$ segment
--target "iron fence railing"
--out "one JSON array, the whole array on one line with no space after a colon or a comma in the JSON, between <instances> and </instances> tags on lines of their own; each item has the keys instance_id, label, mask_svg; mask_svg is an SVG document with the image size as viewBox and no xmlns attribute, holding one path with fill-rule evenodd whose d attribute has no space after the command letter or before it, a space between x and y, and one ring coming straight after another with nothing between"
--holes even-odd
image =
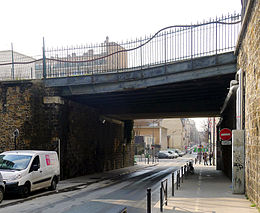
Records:
<instances>
[{"instance_id":1,"label":"iron fence railing","mask_svg":"<svg viewBox=\"0 0 260 213\"><path fill-rule=\"evenodd\" d=\"M155 66L157 66L182 60L191 60L196 57L200 57L218 54L234 50L240 28L241 14L231 14L193 25L184 25L170 26L160 30L153 35L129 41L118 43L109 41L108 36L105 41L101 44L51 49L45 49L43 46L43 55L41 59L29 60L25 62L17 60L13 60L7 64L0 61L0 71L3 66L10 66L10 78L15 79L16 74L16 70L14 66L21 65L32 65L33 69L29 69L35 74L30 75L33 78L49 78L99 74L101 73L122 72L134 70L140 70ZM24 69L28 71L29 67Z\"/></svg>"}]
</instances>

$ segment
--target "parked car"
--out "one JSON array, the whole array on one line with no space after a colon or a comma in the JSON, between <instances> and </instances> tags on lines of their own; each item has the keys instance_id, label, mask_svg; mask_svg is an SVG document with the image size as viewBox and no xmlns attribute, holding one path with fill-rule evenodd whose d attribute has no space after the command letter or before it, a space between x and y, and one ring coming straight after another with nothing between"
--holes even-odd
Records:
<instances>
[{"instance_id":1,"label":"parked car","mask_svg":"<svg viewBox=\"0 0 260 213\"><path fill-rule=\"evenodd\" d=\"M60 173L60 169L58 157L56 152L52 151L42 151L25 150L21 151L10 151L4 152L0 154L0 171L2 174L6 192L12 192L21 194L24 196L28 196L30 192L47 187L51 190L55 190L59 179Z\"/></svg>"},{"instance_id":2,"label":"parked car","mask_svg":"<svg viewBox=\"0 0 260 213\"><path fill-rule=\"evenodd\" d=\"M177 153L171 150L168 150L168 154L169 152L173 157L174 158L178 158L179 156Z\"/></svg>"},{"instance_id":3,"label":"parked car","mask_svg":"<svg viewBox=\"0 0 260 213\"><path fill-rule=\"evenodd\" d=\"M181 157L185 155L186 153L178 149L175 149L179 155Z\"/></svg>"},{"instance_id":4,"label":"parked car","mask_svg":"<svg viewBox=\"0 0 260 213\"><path fill-rule=\"evenodd\" d=\"M168 149L168 151L170 151L174 153L179 157L180 156L176 149Z\"/></svg>"},{"instance_id":5,"label":"parked car","mask_svg":"<svg viewBox=\"0 0 260 213\"><path fill-rule=\"evenodd\" d=\"M4 195L5 189L5 185L3 181L3 178L0 172L0 204L2 202Z\"/></svg>"},{"instance_id":6,"label":"parked car","mask_svg":"<svg viewBox=\"0 0 260 213\"><path fill-rule=\"evenodd\" d=\"M175 153L180 157L181 157L186 154L184 153L186 152L183 152L178 149L169 149L169 151L171 151Z\"/></svg>"},{"instance_id":7,"label":"parked car","mask_svg":"<svg viewBox=\"0 0 260 213\"><path fill-rule=\"evenodd\" d=\"M174 157L169 153L167 152L169 151L159 151L158 154L158 158L161 159L170 159Z\"/></svg>"}]
</instances>

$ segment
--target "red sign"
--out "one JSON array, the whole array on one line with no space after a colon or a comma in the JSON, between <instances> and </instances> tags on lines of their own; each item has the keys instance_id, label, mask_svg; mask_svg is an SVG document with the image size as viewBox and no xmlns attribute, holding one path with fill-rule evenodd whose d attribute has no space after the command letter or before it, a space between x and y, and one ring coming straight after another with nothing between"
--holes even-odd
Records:
<instances>
[{"instance_id":1,"label":"red sign","mask_svg":"<svg viewBox=\"0 0 260 213\"><path fill-rule=\"evenodd\" d=\"M46 163L48 167L50 164L50 159L49 155L45 155Z\"/></svg>"},{"instance_id":2,"label":"red sign","mask_svg":"<svg viewBox=\"0 0 260 213\"><path fill-rule=\"evenodd\" d=\"M232 135L232 131L230 129L226 128L225 128L221 130L219 134L220 138L224 141L227 141L231 139Z\"/></svg>"}]
</instances>

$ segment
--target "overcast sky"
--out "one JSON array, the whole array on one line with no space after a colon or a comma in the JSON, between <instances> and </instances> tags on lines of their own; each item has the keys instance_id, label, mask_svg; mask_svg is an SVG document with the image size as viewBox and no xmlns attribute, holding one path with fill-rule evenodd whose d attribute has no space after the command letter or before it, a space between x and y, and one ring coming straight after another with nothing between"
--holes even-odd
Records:
<instances>
[{"instance_id":1,"label":"overcast sky","mask_svg":"<svg viewBox=\"0 0 260 213\"><path fill-rule=\"evenodd\" d=\"M32 56L37 54L41 54L42 42L42 38L45 37L47 47L67 46L94 43L102 43L107 35L111 40L116 41L120 41L155 33L160 29L169 25L198 23L196 21L201 21L224 14L240 12L241 8L240 0L139 0L75 0L71 1L65 0L7 0L1 2L0 16L1 22L1 31L0 50L5 50L10 49L12 41L16 51Z\"/></svg>"}]
</instances>

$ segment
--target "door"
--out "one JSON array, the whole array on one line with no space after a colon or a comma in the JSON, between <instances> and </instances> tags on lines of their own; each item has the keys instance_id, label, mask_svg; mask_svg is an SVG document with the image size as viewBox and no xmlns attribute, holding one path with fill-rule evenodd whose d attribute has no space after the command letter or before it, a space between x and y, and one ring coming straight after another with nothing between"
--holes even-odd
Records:
<instances>
[{"instance_id":1,"label":"door","mask_svg":"<svg viewBox=\"0 0 260 213\"><path fill-rule=\"evenodd\" d=\"M30 175L31 189L31 191L33 191L37 189L40 189L42 187L43 183L43 180L44 176L43 178L41 167L39 155L36 155L38 156L34 156L36 157L34 158L29 171Z\"/></svg>"}]
</instances>

